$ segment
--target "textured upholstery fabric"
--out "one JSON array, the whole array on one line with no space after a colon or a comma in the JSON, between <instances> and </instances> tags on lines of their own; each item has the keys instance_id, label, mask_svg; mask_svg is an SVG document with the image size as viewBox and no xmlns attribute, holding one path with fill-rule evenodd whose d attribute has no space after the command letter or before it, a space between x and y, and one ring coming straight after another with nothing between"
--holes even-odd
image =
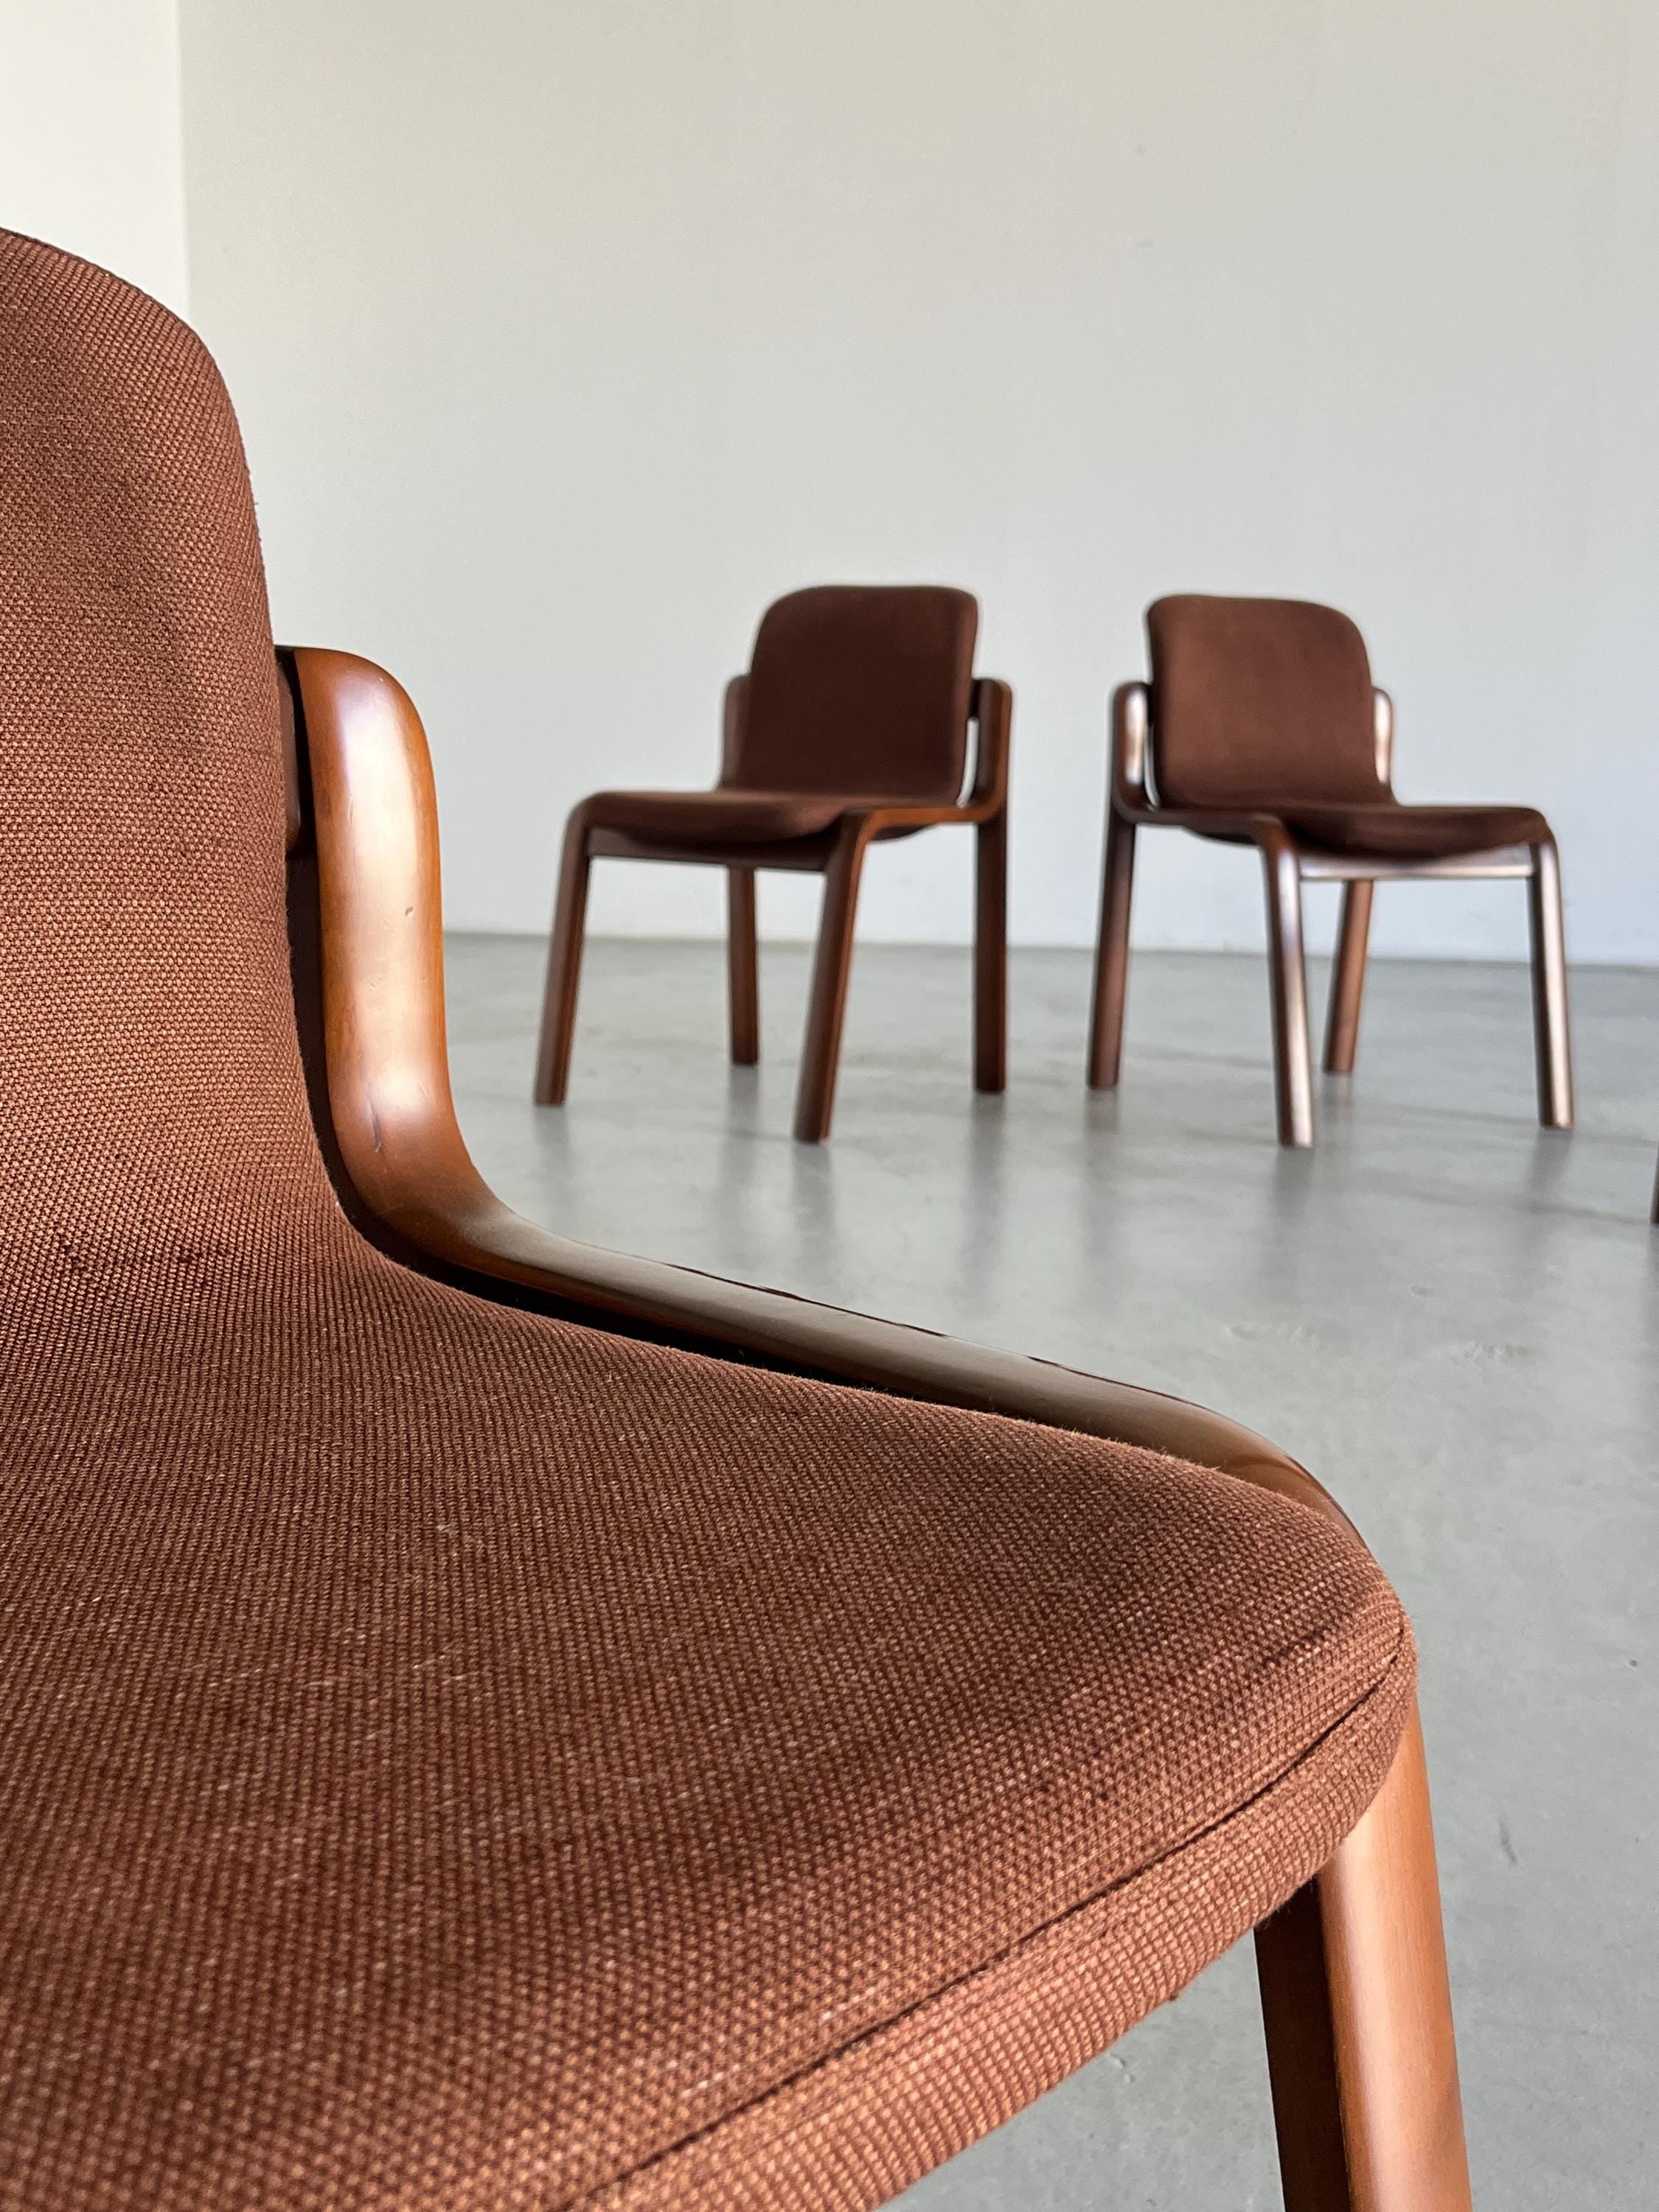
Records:
<instances>
[{"instance_id":1,"label":"textured upholstery fabric","mask_svg":"<svg viewBox=\"0 0 1659 2212\"><path fill-rule=\"evenodd\" d=\"M1382 1781L1410 1703L1410 1636L1381 1572L1341 1529L1274 1497L1139 1450L741 1369L489 1305L404 1271L357 1239L333 1200L307 1121L285 967L282 781L264 584L235 427L213 368L185 328L125 285L43 247L0 236L0 2202L17 2210L541 2212L554 2206L870 2207L1009 2114L1175 1990L1322 1862Z\"/></svg>"},{"instance_id":2,"label":"textured upholstery fabric","mask_svg":"<svg viewBox=\"0 0 1659 2212\"><path fill-rule=\"evenodd\" d=\"M1534 809L1513 806L1413 805L1390 802L1380 805L1333 807L1291 806L1282 811L1288 825L1309 844L1344 854L1382 859L1453 858L1542 841L1551 835L1545 817Z\"/></svg>"},{"instance_id":3,"label":"textured upholstery fabric","mask_svg":"<svg viewBox=\"0 0 1659 2212\"><path fill-rule=\"evenodd\" d=\"M942 586L831 586L800 590L774 603L763 617L753 649L742 733L729 782L750 789L864 793L918 804L953 805L964 779L977 607L969 593Z\"/></svg>"},{"instance_id":4,"label":"textured upholstery fabric","mask_svg":"<svg viewBox=\"0 0 1659 2212\"><path fill-rule=\"evenodd\" d=\"M705 792L611 791L596 793L582 802L582 812L592 827L617 830L644 842L690 845L785 842L823 834L849 810L884 803L874 794L757 790L722 787Z\"/></svg>"},{"instance_id":5,"label":"textured upholstery fabric","mask_svg":"<svg viewBox=\"0 0 1659 2212\"><path fill-rule=\"evenodd\" d=\"M1155 774L1159 800L1172 806L1252 807L1278 812L1295 802L1373 805L1388 798L1374 763L1371 678L1363 637L1351 620L1334 609L1304 602L1185 594L1160 599L1148 609Z\"/></svg>"}]
</instances>

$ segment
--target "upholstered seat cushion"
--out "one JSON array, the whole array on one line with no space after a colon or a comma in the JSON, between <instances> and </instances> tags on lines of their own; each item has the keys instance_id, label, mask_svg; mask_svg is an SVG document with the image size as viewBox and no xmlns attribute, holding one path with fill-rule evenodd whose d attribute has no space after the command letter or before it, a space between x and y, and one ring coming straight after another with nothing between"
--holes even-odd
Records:
<instances>
[{"instance_id":1,"label":"upholstered seat cushion","mask_svg":"<svg viewBox=\"0 0 1659 2212\"><path fill-rule=\"evenodd\" d=\"M1454 858L1542 841L1551 835L1545 817L1535 810L1519 806L1412 805L1387 803L1360 805L1292 805L1283 811L1287 825L1310 844L1344 854L1401 860Z\"/></svg>"},{"instance_id":2,"label":"upholstered seat cushion","mask_svg":"<svg viewBox=\"0 0 1659 2212\"><path fill-rule=\"evenodd\" d=\"M115 1284L107 1255L52 1270L53 1360L32 1361L41 1306L0 1324L9 1374L0 1486L6 1606L1 1638L0 2197L18 2208L215 2207L872 2204L1020 2106L1175 1990L1315 1870L1382 1781L1409 1696L1413 1661L1398 1602L1358 1544L1294 1504L1139 1450L711 1363L485 1305L402 1273L341 1232L298 1254L162 1250Z\"/></svg>"},{"instance_id":3,"label":"upholstered seat cushion","mask_svg":"<svg viewBox=\"0 0 1659 2212\"><path fill-rule=\"evenodd\" d=\"M894 802L853 793L717 788L702 791L619 790L597 793L582 802L582 816L592 828L616 830L641 842L667 846L780 842L818 836L831 829L848 811Z\"/></svg>"}]
</instances>

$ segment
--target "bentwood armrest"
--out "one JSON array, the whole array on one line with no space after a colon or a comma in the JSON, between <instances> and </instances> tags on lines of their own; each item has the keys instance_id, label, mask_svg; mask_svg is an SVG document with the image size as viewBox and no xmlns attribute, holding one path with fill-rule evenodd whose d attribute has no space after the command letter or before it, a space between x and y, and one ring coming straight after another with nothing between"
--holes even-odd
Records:
<instances>
[{"instance_id":1,"label":"bentwood armrest","mask_svg":"<svg viewBox=\"0 0 1659 2212\"><path fill-rule=\"evenodd\" d=\"M1270 1443L1220 1416L1171 1397L671 1265L605 1251L550 1234L512 1212L489 1190L468 1155L455 1118L447 1068L435 799L424 737L414 707L396 681L374 665L343 653L301 647L284 655L301 700L300 838L314 840L328 1111L338 1161L356 1200L418 1266L515 1287L556 1304L832 1378L1121 1439L1206 1464L1336 1512L1313 1478Z\"/></svg>"},{"instance_id":2,"label":"bentwood armrest","mask_svg":"<svg viewBox=\"0 0 1659 2212\"><path fill-rule=\"evenodd\" d=\"M658 1262L611 1254L548 1234L514 1214L490 1194L469 1158L456 1124L447 1071L434 793L424 738L412 704L394 680L370 663L338 653L300 648L283 656L301 702L296 783L301 810L291 871L297 1007L319 1129L343 1200L364 1229L407 1264L481 1294L794 1372L1067 1429L1163 1451L1284 1495L1340 1522L1340 1510L1305 1469L1261 1437L1213 1413L1162 1395ZM1255 1933L1259 1974L1287 2212L1468 2212L1470 2200L1422 1736L1414 1714L1380 1794L1333 1859Z\"/></svg>"}]
</instances>

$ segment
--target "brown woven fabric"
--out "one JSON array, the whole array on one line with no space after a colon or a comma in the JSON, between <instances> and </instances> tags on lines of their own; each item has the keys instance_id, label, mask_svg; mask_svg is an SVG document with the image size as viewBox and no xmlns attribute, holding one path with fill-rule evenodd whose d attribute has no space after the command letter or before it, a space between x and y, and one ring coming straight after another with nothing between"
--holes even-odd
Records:
<instances>
[{"instance_id":1,"label":"brown woven fabric","mask_svg":"<svg viewBox=\"0 0 1659 2212\"><path fill-rule=\"evenodd\" d=\"M729 783L747 789L866 793L918 804L953 805L961 792L964 774L978 605L969 593L947 587L827 586L796 592L774 603L763 617L753 649L741 738Z\"/></svg>"},{"instance_id":2,"label":"brown woven fabric","mask_svg":"<svg viewBox=\"0 0 1659 2212\"><path fill-rule=\"evenodd\" d=\"M1397 1603L1371 1560L1335 1527L1269 1495L1138 1450L723 1365L489 1305L404 1272L357 1240L334 1205L307 1120L284 966L282 787L261 570L234 421L210 363L175 320L114 279L21 240L0 240L0 2201L23 2212L668 2206L870 2207L1009 2114L1171 1992L1314 1870L1381 1782L1410 1700L1412 1651Z\"/></svg>"},{"instance_id":3,"label":"brown woven fabric","mask_svg":"<svg viewBox=\"0 0 1659 2212\"><path fill-rule=\"evenodd\" d=\"M1296 801L1374 805L1389 798L1376 770L1372 729L1372 684L1364 640L1352 620L1334 609L1297 601L1183 594L1158 599L1147 610L1158 796L1171 806L1260 807L1276 813Z\"/></svg>"},{"instance_id":4,"label":"brown woven fabric","mask_svg":"<svg viewBox=\"0 0 1659 2212\"><path fill-rule=\"evenodd\" d=\"M1392 802L1381 805L1346 807L1291 806L1283 811L1287 824L1309 844L1348 854L1383 859L1452 858L1543 841L1551 835L1545 817L1535 810L1516 806L1412 805Z\"/></svg>"},{"instance_id":5,"label":"brown woven fabric","mask_svg":"<svg viewBox=\"0 0 1659 2212\"><path fill-rule=\"evenodd\" d=\"M756 790L722 787L705 792L623 790L599 793L581 802L581 812L592 827L615 830L643 842L672 845L783 842L827 832L849 810L890 803L877 794Z\"/></svg>"}]
</instances>

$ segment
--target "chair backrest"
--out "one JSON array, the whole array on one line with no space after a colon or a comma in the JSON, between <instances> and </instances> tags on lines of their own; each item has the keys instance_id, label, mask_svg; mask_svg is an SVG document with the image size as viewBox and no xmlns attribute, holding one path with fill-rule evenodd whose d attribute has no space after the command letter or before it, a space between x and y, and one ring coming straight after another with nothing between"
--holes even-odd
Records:
<instances>
[{"instance_id":1,"label":"chair backrest","mask_svg":"<svg viewBox=\"0 0 1659 2212\"><path fill-rule=\"evenodd\" d=\"M958 798L964 780L978 609L971 594L948 587L830 586L795 592L773 604L764 614L756 639L734 756L725 781L738 787L849 793L947 805Z\"/></svg>"},{"instance_id":2,"label":"chair backrest","mask_svg":"<svg viewBox=\"0 0 1659 2212\"><path fill-rule=\"evenodd\" d=\"M1363 636L1350 618L1333 608L1301 601L1184 594L1161 599L1148 609L1152 696L1152 764L1158 799L1170 805L1272 808L1287 802L1375 803L1390 794L1378 774L1374 733L1372 682Z\"/></svg>"},{"instance_id":3,"label":"chair backrest","mask_svg":"<svg viewBox=\"0 0 1659 2212\"><path fill-rule=\"evenodd\" d=\"M167 1253L185 1300L209 1247L292 1244L297 1206L320 1221L331 1206L305 1102L288 967L284 896L284 791L276 677L258 542L237 425L215 367L192 332L157 303L104 271L42 245L0 231L0 1358L21 1298L106 1299L113 1316Z\"/></svg>"}]
</instances>

